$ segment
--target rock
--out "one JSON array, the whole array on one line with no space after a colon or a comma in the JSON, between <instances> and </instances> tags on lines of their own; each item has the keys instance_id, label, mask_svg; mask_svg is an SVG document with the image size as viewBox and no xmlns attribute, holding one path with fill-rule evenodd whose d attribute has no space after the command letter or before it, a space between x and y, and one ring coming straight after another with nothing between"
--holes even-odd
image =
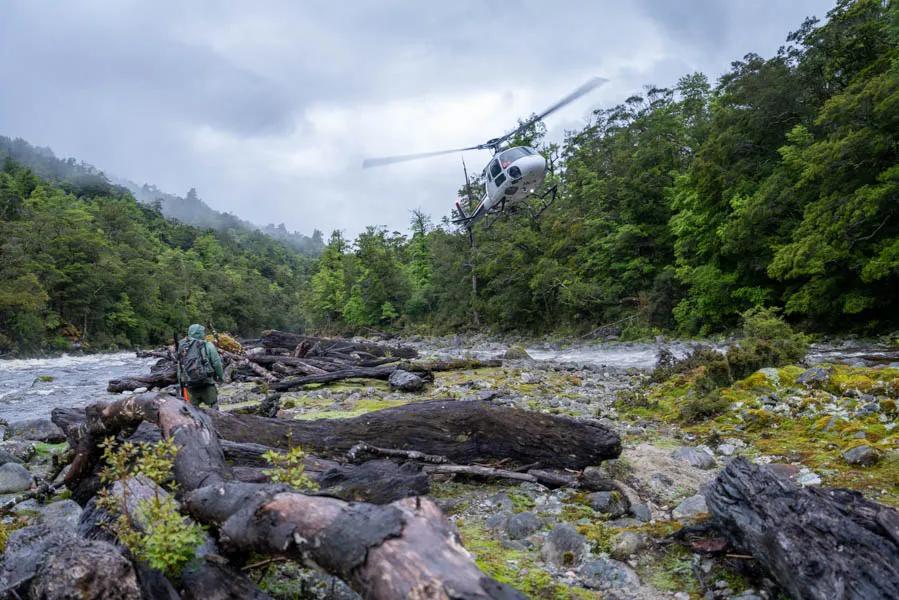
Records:
<instances>
[{"instance_id":1,"label":"rock","mask_svg":"<svg viewBox=\"0 0 899 600\"><path fill-rule=\"evenodd\" d=\"M148 391L148 388L146 387L139 387L132 391L136 394L144 393Z\"/></svg>"},{"instance_id":2,"label":"rock","mask_svg":"<svg viewBox=\"0 0 899 600\"><path fill-rule=\"evenodd\" d=\"M684 446L676 450L672 454L673 458L686 462L695 467L705 470L710 469L716 466L714 458L710 453L703 449Z\"/></svg>"},{"instance_id":3,"label":"rock","mask_svg":"<svg viewBox=\"0 0 899 600\"><path fill-rule=\"evenodd\" d=\"M770 384L775 387L779 387L780 383L780 377L778 369L769 367L767 368L761 368L758 372L764 375Z\"/></svg>"},{"instance_id":4,"label":"rock","mask_svg":"<svg viewBox=\"0 0 899 600\"><path fill-rule=\"evenodd\" d=\"M689 519L708 512L705 497L698 494L683 500L674 510L672 514L675 519Z\"/></svg>"},{"instance_id":5,"label":"rock","mask_svg":"<svg viewBox=\"0 0 899 600\"><path fill-rule=\"evenodd\" d=\"M40 515L39 520L43 523L54 529L62 529L66 528L71 529L74 533L77 529L82 512L82 507L72 500L66 499L48 504L39 508Z\"/></svg>"},{"instance_id":6,"label":"rock","mask_svg":"<svg viewBox=\"0 0 899 600\"><path fill-rule=\"evenodd\" d=\"M631 506L631 514L638 520L642 522L650 522L652 519L652 515L651 510L647 504L641 503L633 503Z\"/></svg>"},{"instance_id":7,"label":"rock","mask_svg":"<svg viewBox=\"0 0 899 600\"><path fill-rule=\"evenodd\" d=\"M506 532L509 538L515 540L525 538L539 530L543 526L542 522L538 516L531 512L523 512L512 515L508 520L506 527Z\"/></svg>"},{"instance_id":8,"label":"rock","mask_svg":"<svg viewBox=\"0 0 899 600\"><path fill-rule=\"evenodd\" d=\"M114 545L103 541L88 541L76 539L52 550L50 555L41 567L30 590L30 597L48 600L66 600L76 597L83 600L137 600L142 597L136 574L130 561L120 553Z\"/></svg>"},{"instance_id":9,"label":"rock","mask_svg":"<svg viewBox=\"0 0 899 600\"><path fill-rule=\"evenodd\" d=\"M506 527L508 522L512 515L512 513L508 511L503 511L490 515L485 521L485 528L491 530L498 530Z\"/></svg>"},{"instance_id":10,"label":"rock","mask_svg":"<svg viewBox=\"0 0 899 600\"><path fill-rule=\"evenodd\" d=\"M819 475L805 468L800 470L800 474L795 479L796 483L802 486L820 485L822 481Z\"/></svg>"},{"instance_id":11,"label":"rock","mask_svg":"<svg viewBox=\"0 0 899 600\"><path fill-rule=\"evenodd\" d=\"M24 462L13 454L2 448L0 448L0 464L4 464L9 462L18 463Z\"/></svg>"},{"instance_id":12,"label":"rock","mask_svg":"<svg viewBox=\"0 0 899 600\"><path fill-rule=\"evenodd\" d=\"M391 373L388 382L392 389L407 392L412 392L421 390L425 384L424 380L416 374L399 369Z\"/></svg>"},{"instance_id":13,"label":"rock","mask_svg":"<svg viewBox=\"0 0 899 600\"><path fill-rule=\"evenodd\" d=\"M503 355L502 358L510 360L529 360L532 358L527 352L524 347L519 345L515 345L507 349Z\"/></svg>"},{"instance_id":14,"label":"rock","mask_svg":"<svg viewBox=\"0 0 899 600\"><path fill-rule=\"evenodd\" d=\"M578 570L578 574L583 580L584 585L589 588L602 590L617 589L628 587L635 587L640 585L639 577L634 570L625 564L616 560L605 558L586 561Z\"/></svg>"},{"instance_id":15,"label":"rock","mask_svg":"<svg viewBox=\"0 0 899 600\"><path fill-rule=\"evenodd\" d=\"M27 420L17 421L10 424L10 435L23 439L55 443L65 441L66 437L63 431L49 419L31 419Z\"/></svg>"},{"instance_id":16,"label":"rock","mask_svg":"<svg viewBox=\"0 0 899 600\"><path fill-rule=\"evenodd\" d=\"M587 499L592 509L607 515L611 518L622 516L627 513L629 508L627 500L620 493L613 491L601 491L588 494Z\"/></svg>"},{"instance_id":17,"label":"rock","mask_svg":"<svg viewBox=\"0 0 899 600\"><path fill-rule=\"evenodd\" d=\"M32 476L28 470L19 463L9 462L0 466L0 494L21 492L29 489L33 482Z\"/></svg>"},{"instance_id":18,"label":"rock","mask_svg":"<svg viewBox=\"0 0 899 600\"><path fill-rule=\"evenodd\" d=\"M877 450L866 444L861 444L842 453L844 460L851 464L866 466L870 466L874 464L880 459L880 455Z\"/></svg>"},{"instance_id":19,"label":"rock","mask_svg":"<svg viewBox=\"0 0 899 600\"><path fill-rule=\"evenodd\" d=\"M610 553L613 558L620 560L625 560L646 546L647 540L647 535L629 531L623 531L614 537L611 541L611 549Z\"/></svg>"},{"instance_id":20,"label":"rock","mask_svg":"<svg viewBox=\"0 0 899 600\"><path fill-rule=\"evenodd\" d=\"M817 384L823 384L829 381L833 371L830 369L819 367L815 367L808 369L798 376L796 382L811 387Z\"/></svg>"},{"instance_id":21,"label":"rock","mask_svg":"<svg viewBox=\"0 0 899 600\"><path fill-rule=\"evenodd\" d=\"M530 372L523 372L520 376L520 380L522 384L535 384L540 382L541 380L540 376Z\"/></svg>"},{"instance_id":22,"label":"rock","mask_svg":"<svg viewBox=\"0 0 899 600\"><path fill-rule=\"evenodd\" d=\"M492 507L499 508L509 511L513 509L514 505L510 497L504 492L500 492L487 499L487 503Z\"/></svg>"},{"instance_id":23,"label":"rock","mask_svg":"<svg viewBox=\"0 0 899 600\"><path fill-rule=\"evenodd\" d=\"M736 452L736 448L733 444L725 443L721 443L717 448L718 453L724 456L732 456Z\"/></svg>"},{"instance_id":24,"label":"rock","mask_svg":"<svg viewBox=\"0 0 899 600\"><path fill-rule=\"evenodd\" d=\"M30 442L22 440L7 440L0 443L0 450L18 460L11 462L29 462L36 452L34 445Z\"/></svg>"},{"instance_id":25,"label":"rock","mask_svg":"<svg viewBox=\"0 0 899 600\"><path fill-rule=\"evenodd\" d=\"M546 562L558 567L571 567L580 563L586 548L586 539L569 524L563 523L553 528L547 536L541 551L541 556Z\"/></svg>"}]
</instances>

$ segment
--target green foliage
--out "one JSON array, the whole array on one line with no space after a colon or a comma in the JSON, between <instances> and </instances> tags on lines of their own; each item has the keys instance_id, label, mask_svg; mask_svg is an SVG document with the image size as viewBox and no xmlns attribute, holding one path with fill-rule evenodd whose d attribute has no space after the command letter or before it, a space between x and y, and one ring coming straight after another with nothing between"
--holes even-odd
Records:
<instances>
[{"instance_id":1,"label":"green foliage","mask_svg":"<svg viewBox=\"0 0 899 600\"><path fill-rule=\"evenodd\" d=\"M195 558L196 549L205 541L204 528L180 515L177 503L171 495L162 493L159 486L153 497L140 500L134 509L129 510L130 480L141 475L156 485L161 486L170 480L174 457L178 450L172 439L164 439L154 444L135 445L130 442L117 444L113 438L108 438L102 443L104 467L101 473L101 482L108 484L119 483L121 492L117 496L106 490L100 493L98 505L112 514L115 520L109 525L113 532L134 557L170 576L178 576L184 567Z\"/></svg>"},{"instance_id":2,"label":"green foliage","mask_svg":"<svg viewBox=\"0 0 899 600\"><path fill-rule=\"evenodd\" d=\"M213 320L219 327L247 336L268 328L297 328L305 322L296 308L312 260L258 232L210 232L167 220L155 208L137 203L126 191L107 184L79 187L43 180L11 160L6 160L0 181L0 353L32 354L44 350L65 350L73 341L94 349L168 342L174 330L183 331L189 323Z\"/></svg>"},{"instance_id":3,"label":"green foliage","mask_svg":"<svg viewBox=\"0 0 899 600\"><path fill-rule=\"evenodd\" d=\"M262 471L275 483L282 483L301 490L315 490L318 486L305 473L304 460L307 454L298 446L293 446L285 453L281 453L270 450L262 455L266 462L273 468Z\"/></svg>"}]
</instances>

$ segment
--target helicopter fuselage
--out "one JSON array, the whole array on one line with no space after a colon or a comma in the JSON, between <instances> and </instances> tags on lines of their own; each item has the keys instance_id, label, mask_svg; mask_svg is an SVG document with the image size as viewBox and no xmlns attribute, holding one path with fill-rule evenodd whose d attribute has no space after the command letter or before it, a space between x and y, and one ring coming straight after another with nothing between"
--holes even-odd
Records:
<instances>
[{"instance_id":1,"label":"helicopter fuselage","mask_svg":"<svg viewBox=\"0 0 899 600\"><path fill-rule=\"evenodd\" d=\"M490 161L484 171L486 194L481 212L485 213L498 205L513 204L526 198L541 186L545 178L546 170L546 159L533 148L522 146L517 146L498 152Z\"/></svg>"}]
</instances>

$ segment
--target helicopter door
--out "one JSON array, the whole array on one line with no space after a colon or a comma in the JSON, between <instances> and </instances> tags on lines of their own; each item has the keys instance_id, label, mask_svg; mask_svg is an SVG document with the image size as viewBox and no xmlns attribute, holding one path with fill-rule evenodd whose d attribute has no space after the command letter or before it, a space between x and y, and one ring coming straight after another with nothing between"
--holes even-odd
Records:
<instances>
[{"instance_id":1,"label":"helicopter door","mask_svg":"<svg viewBox=\"0 0 899 600\"><path fill-rule=\"evenodd\" d=\"M488 179L493 185L494 189L500 188L506 181L506 176L503 172L498 160L495 159L491 161L488 167Z\"/></svg>"}]
</instances>

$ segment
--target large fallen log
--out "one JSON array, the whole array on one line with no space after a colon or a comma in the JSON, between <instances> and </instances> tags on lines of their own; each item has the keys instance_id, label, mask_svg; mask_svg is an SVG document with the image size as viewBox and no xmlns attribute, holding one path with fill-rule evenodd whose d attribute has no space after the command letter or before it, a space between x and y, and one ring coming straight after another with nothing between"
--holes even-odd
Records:
<instances>
[{"instance_id":1,"label":"large fallen log","mask_svg":"<svg viewBox=\"0 0 899 600\"><path fill-rule=\"evenodd\" d=\"M261 343L265 348L288 348L292 349L304 345L311 349L317 345L324 352L330 351L347 353L355 351L379 357L392 356L403 358L415 358L419 355L416 350L410 346L383 344L343 339L322 338L291 333L274 330L268 330L263 332Z\"/></svg>"},{"instance_id":2,"label":"large fallen log","mask_svg":"<svg viewBox=\"0 0 899 600\"><path fill-rule=\"evenodd\" d=\"M167 369L158 371L145 375L138 375L109 380L107 388L107 392L118 393L125 391L132 391L143 387L149 389L166 387L177 383L177 376L176 371L173 367Z\"/></svg>"},{"instance_id":3,"label":"large fallen log","mask_svg":"<svg viewBox=\"0 0 899 600\"><path fill-rule=\"evenodd\" d=\"M707 496L707 503L718 527L736 548L753 556L793 598L815 600L850 599L867 600L899 598L899 511L866 499L856 491L824 488L800 488L768 467L753 465L741 457L732 461L714 482Z\"/></svg>"},{"instance_id":4,"label":"large fallen log","mask_svg":"<svg viewBox=\"0 0 899 600\"><path fill-rule=\"evenodd\" d=\"M93 471L101 438L137 428L143 420L154 423L178 448L172 472L185 495L185 503L194 518L218 528L220 541L227 551L244 553L252 551L290 556L315 563L336 574L373 600L401 598L474 599L524 598L518 592L485 576L460 544L458 535L433 502L420 498L409 498L381 506L302 494L284 485L235 483L208 415L172 396L149 393L126 397L110 404L95 404L86 409L87 422L66 482L77 486L77 480Z\"/></svg>"},{"instance_id":5,"label":"large fallen log","mask_svg":"<svg viewBox=\"0 0 899 600\"><path fill-rule=\"evenodd\" d=\"M621 455L621 443L617 433L595 421L579 420L502 406L486 401L437 400L410 404L368 413L354 418L305 421L273 419L251 415L237 415L213 411L208 413L218 433L225 439L235 442L250 442L276 448L286 448L289 442L322 457L342 457L356 444L362 442L376 446L443 456L455 463L463 464L508 459L522 465L538 464L543 468L581 469Z\"/></svg>"}]
</instances>

